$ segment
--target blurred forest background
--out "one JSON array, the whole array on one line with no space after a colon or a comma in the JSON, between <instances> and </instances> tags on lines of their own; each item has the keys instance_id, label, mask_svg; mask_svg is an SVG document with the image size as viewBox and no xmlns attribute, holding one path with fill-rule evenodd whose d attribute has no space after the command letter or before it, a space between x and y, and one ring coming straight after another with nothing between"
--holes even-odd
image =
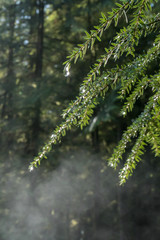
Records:
<instances>
[{"instance_id":1,"label":"blurred forest background","mask_svg":"<svg viewBox=\"0 0 160 240\"><path fill-rule=\"evenodd\" d=\"M123 131L141 109L141 107L145 101L145 95L137 104L135 110L124 119L120 117L121 102L116 99L116 91L106 95L105 99L99 103L88 127L82 131L75 129L69 132L60 145L56 146L39 168L30 173L28 169L29 164L51 134L56 125L60 123L62 111L78 93L82 79L87 73L97 57L110 42L125 21L123 18L118 26L111 25L110 30L105 33L100 44L96 45L92 52L87 54L85 62L80 61L71 70L70 74L64 74L63 69L63 63L73 48L83 41L84 31L89 31L97 24L100 13L110 11L114 4L115 0L24 0L20 1L16 0L0 1L0 149L0 240L37 240L41 239L50 240L118 240L158 240L160 235L160 161L152 155L149 148L134 174L123 187L119 187L118 173L109 168L103 159L104 155L109 157L121 136ZM153 35L141 40L142 45L147 49L152 43ZM152 6L158 12L160 7L158 3ZM150 74L157 63L149 68ZM137 53L141 51L141 45L136 48ZM122 60L126 62L126 57ZM110 62L110 67L114 63Z\"/></svg>"}]
</instances>

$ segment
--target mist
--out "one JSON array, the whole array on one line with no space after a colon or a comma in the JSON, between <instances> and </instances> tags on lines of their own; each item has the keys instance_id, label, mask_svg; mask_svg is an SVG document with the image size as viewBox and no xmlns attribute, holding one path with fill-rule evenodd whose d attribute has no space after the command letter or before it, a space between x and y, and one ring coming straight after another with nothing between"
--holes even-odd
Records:
<instances>
[{"instance_id":1,"label":"mist","mask_svg":"<svg viewBox=\"0 0 160 240\"><path fill-rule=\"evenodd\" d=\"M46 239L68 239L68 235L80 235L75 237L75 239L81 239L86 235L87 227L85 225L87 220L90 229L92 228L91 223L100 211L110 204L116 204L111 200L115 198L116 193L110 185L110 180L115 181L115 175L113 172L108 175L107 180L105 177L107 168L99 156L93 156L84 151L81 151L72 156L72 159L61 159L59 167L55 170L45 174L45 170L41 168L37 169L30 173L25 169L23 165L17 169L13 168L8 169L4 167L1 171L1 205L4 198L4 206L1 213L0 226L0 233L1 239L7 240L14 239L44 239L44 234ZM99 209L94 209L96 204Z\"/></svg>"},{"instance_id":2,"label":"mist","mask_svg":"<svg viewBox=\"0 0 160 240\"><path fill-rule=\"evenodd\" d=\"M5 166L1 167L1 187L1 207L0 230L0 239L5 240L13 240L44 239L48 240L67 239L75 239L79 240L92 239L96 239L100 240L107 239L122 239L125 235L125 239L134 239L133 236L147 237L151 232L157 226L159 221L152 205L152 211L147 209L150 200L144 201L144 194L148 194L148 189L146 183L142 183L138 186L134 178L127 183L124 187L119 187L118 176L117 172L108 167L99 154L92 154L84 150L81 150L65 157L61 157L59 166L55 169L47 172L45 168L41 167L29 173L26 164L21 160L18 168L14 168ZM137 203L133 202L133 194L137 194ZM134 212L133 209L137 207L137 204L142 207ZM132 237L128 235L132 232ZM152 239L159 239L155 237Z\"/></svg>"}]
</instances>

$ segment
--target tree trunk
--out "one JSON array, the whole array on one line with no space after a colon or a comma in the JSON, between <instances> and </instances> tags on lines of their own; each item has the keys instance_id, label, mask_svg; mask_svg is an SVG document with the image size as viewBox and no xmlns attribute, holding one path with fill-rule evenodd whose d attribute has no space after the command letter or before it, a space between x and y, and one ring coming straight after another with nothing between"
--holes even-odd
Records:
<instances>
[{"instance_id":1,"label":"tree trunk","mask_svg":"<svg viewBox=\"0 0 160 240\"><path fill-rule=\"evenodd\" d=\"M13 59L14 57L14 38L15 22L16 14L15 10L15 6L14 4L7 6L7 13L9 29L9 38L8 43L9 41L8 50L7 70L7 73L5 78L4 89L3 102L1 112L1 117L3 122L4 120L4 125L10 125L8 128L7 132L5 134L6 137L4 139L4 129L1 129L1 136L3 136L3 139L1 140L7 148L8 151L11 152L13 147L14 137L14 135L11 128L13 119L15 114L14 109L13 98L13 94L15 86L15 82L14 65Z\"/></svg>"},{"instance_id":2,"label":"tree trunk","mask_svg":"<svg viewBox=\"0 0 160 240\"><path fill-rule=\"evenodd\" d=\"M39 143L38 143L40 131L41 129L40 125L41 121L41 101L40 94L39 94L41 90L41 82L43 67L43 48L44 28L44 2L43 0L39 0L37 1L31 1L31 6L35 7L36 5L36 9L31 9L32 13L31 19L30 34L34 34L35 28L33 30L32 24L32 20L37 20L37 34L36 39L37 37L36 46L36 53L35 58L31 57L30 61L30 65L31 71L34 69L32 76L35 80L36 84L36 94L38 95L35 103L32 109L33 114L32 119L32 123L29 130L31 133L27 135L27 146L26 146L28 153L29 151L32 155L36 155L38 150ZM36 12L37 9L38 15ZM34 68L35 65L35 70Z\"/></svg>"}]
</instances>

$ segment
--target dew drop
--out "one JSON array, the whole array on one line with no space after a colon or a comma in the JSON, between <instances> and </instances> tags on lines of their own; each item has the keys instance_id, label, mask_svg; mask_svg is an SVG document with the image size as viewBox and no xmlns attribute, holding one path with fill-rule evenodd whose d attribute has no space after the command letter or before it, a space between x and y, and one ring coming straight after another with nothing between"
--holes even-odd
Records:
<instances>
[{"instance_id":1,"label":"dew drop","mask_svg":"<svg viewBox=\"0 0 160 240\"><path fill-rule=\"evenodd\" d=\"M70 66L71 65L67 64L64 69L64 73L65 77L68 77L70 75L70 71L68 70L70 70Z\"/></svg>"},{"instance_id":2,"label":"dew drop","mask_svg":"<svg viewBox=\"0 0 160 240\"><path fill-rule=\"evenodd\" d=\"M34 168L31 164L31 166L29 166L29 170L31 173L34 169Z\"/></svg>"}]
</instances>

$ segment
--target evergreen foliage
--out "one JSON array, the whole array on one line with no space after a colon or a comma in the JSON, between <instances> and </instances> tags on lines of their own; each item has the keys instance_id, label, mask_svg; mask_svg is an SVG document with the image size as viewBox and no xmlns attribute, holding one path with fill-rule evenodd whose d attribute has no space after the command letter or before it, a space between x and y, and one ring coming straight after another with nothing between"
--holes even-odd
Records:
<instances>
[{"instance_id":1,"label":"evergreen foliage","mask_svg":"<svg viewBox=\"0 0 160 240\"><path fill-rule=\"evenodd\" d=\"M116 3L116 7L106 15L102 13L99 23L94 29L86 33L84 43L77 46L68 57L65 63L65 76L69 75L72 62L76 63L78 59L83 59L89 49L92 50L96 41L101 42L102 36L106 30L108 30L113 21L116 27L121 19L126 20L122 28L117 33L109 47L105 48L103 54L98 58L81 85L79 96L69 104L68 108L63 111L63 123L59 125L51 135L49 141L43 146L42 150L30 165L28 169L33 170L41 161L52 148L52 145L60 142L62 137L70 129L74 126L80 127L82 129L89 124L90 120L95 108L98 104L100 98L104 98L108 90L118 88L119 97L124 103L120 114L124 117L130 112L133 111L135 102L144 95L149 92L148 99L145 103L142 111L135 119L123 134L122 138L108 161L110 166L116 168L122 159L128 145L132 144L132 148L123 167L120 172L120 184L123 184L133 172L138 162L141 161L141 156L145 150L145 146L149 144L156 156L160 156L160 89L160 73L159 68L160 46L160 14L154 11L154 5L160 1L142 0L137 1L133 0L127 1L121 0L120 3ZM137 50L142 40L152 35L152 40L148 49ZM152 63L157 64L151 74L148 69ZM111 69L108 63L114 60L114 65ZM125 57L126 61L120 61Z\"/></svg>"}]
</instances>

